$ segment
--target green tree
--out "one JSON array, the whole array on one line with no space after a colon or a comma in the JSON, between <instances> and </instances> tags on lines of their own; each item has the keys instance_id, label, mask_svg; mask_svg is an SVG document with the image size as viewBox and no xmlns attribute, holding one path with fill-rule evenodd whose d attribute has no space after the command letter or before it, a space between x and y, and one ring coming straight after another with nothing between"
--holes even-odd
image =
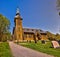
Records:
<instances>
[{"instance_id":1,"label":"green tree","mask_svg":"<svg viewBox=\"0 0 60 57\"><path fill-rule=\"evenodd\" d=\"M60 40L60 34L56 33L56 34L55 37L56 35L56 40Z\"/></svg>"},{"instance_id":2,"label":"green tree","mask_svg":"<svg viewBox=\"0 0 60 57\"><path fill-rule=\"evenodd\" d=\"M7 40L13 40L12 37L11 32L7 32Z\"/></svg>"},{"instance_id":3,"label":"green tree","mask_svg":"<svg viewBox=\"0 0 60 57\"><path fill-rule=\"evenodd\" d=\"M56 39L55 34L51 33L52 32L47 31L47 36L49 40L53 40Z\"/></svg>"},{"instance_id":4,"label":"green tree","mask_svg":"<svg viewBox=\"0 0 60 57\"><path fill-rule=\"evenodd\" d=\"M6 17L1 14L0 15L0 41L1 41L4 34L8 31L9 31L10 23L10 22Z\"/></svg>"}]
</instances>

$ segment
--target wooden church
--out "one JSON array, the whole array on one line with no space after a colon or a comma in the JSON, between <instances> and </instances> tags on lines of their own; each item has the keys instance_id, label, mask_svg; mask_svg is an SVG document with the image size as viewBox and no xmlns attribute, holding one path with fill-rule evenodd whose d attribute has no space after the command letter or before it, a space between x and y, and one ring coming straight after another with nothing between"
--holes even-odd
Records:
<instances>
[{"instance_id":1,"label":"wooden church","mask_svg":"<svg viewBox=\"0 0 60 57\"><path fill-rule=\"evenodd\" d=\"M19 41L34 41L34 39L37 40L47 40L47 35L46 31L44 31L40 29L27 28L24 28L22 24L22 20L23 20L21 17L19 10L19 8L17 8L16 15L14 19L15 27L14 25L13 32L13 39Z\"/></svg>"}]
</instances>

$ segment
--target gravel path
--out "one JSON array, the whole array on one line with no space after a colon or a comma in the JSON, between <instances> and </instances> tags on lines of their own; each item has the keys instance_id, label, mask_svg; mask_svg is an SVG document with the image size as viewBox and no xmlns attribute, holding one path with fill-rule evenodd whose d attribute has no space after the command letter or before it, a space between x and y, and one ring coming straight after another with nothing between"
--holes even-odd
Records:
<instances>
[{"instance_id":1,"label":"gravel path","mask_svg":"<svg viewBox=\"0 0 60 57\"><path fill-rule=\"evenodd\" d=\"M12 42L9 42L10 47L13 55L13 57L53 57L53 56L43 53L37 51L24 47L23 47Z\"/></svg>"}]
</instances>

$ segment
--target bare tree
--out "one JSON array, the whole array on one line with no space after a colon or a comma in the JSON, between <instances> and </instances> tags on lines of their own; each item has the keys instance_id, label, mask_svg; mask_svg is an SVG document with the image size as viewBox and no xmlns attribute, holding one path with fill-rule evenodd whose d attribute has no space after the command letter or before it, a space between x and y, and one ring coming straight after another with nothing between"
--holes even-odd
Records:
<instances>
[{"instance_id":1,"label":"bare tree","mask_svg":"<svg viewBox=\"0 0 60 57\"><path fill-rule=\"evenodd\" d=\"M60 14L60 0L57 0L57 9L59 12L59 16Z\"/></svg>"}]
</instances>

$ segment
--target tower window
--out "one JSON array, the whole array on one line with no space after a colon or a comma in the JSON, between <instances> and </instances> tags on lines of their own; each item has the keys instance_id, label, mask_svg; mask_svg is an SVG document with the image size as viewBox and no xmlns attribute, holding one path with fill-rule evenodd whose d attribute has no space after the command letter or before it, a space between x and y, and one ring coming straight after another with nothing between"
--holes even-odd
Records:
<instances>
[{"instance_id":1,"label":"tower window","mask_svg":"<svg viewBox=\"0 0 60 57\"><path fill-rule=\"evenodd\" d=\"M20 27L18 27L18 31L20 31Z\"/></svg>"},{"instance_id":2,"label":"tower window","mask_svg":"<svg viewBox=\"0 0 60 57\"><path fill-rule=\"evenodd\" d=\"M20 39L20 35L19 33L19 37Z\"/></svg>"},{"instance_id":3,"label":"tower window","mask_svg":"<svg viewBox=\"0 0 60 57\"><path fill-rule=\"evenodd\" d=\"M18 25L20 25L20 20L18 20Z\"/></svg>"}]
</instances>

